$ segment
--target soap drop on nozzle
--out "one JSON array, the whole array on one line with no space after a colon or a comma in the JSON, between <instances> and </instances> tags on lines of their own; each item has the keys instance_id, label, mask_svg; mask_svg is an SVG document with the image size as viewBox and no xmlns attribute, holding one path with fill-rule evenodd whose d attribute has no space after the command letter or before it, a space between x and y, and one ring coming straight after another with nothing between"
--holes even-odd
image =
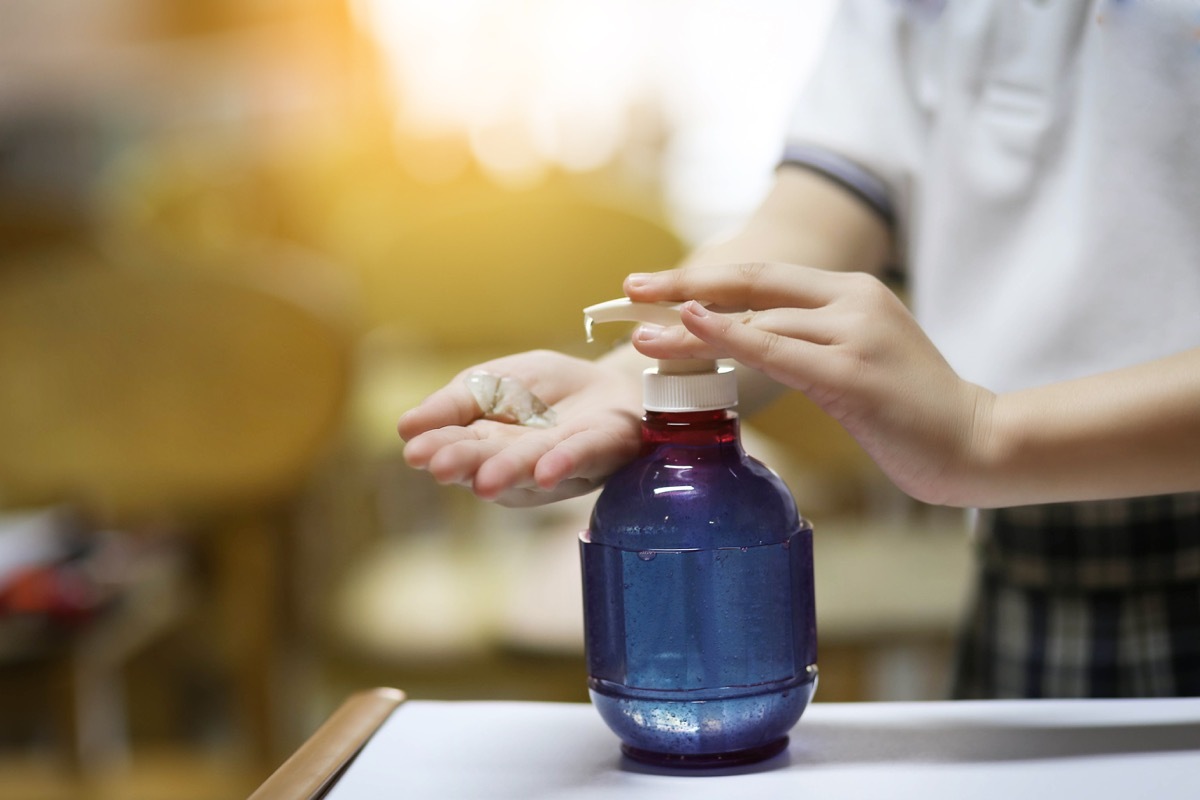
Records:
<instances>
[{"instance_id":1,"label":"soap drop on nozzle","mask_svg":"<svg viewBox=\"0 0 1200 800\"><path fill-rule=\"evenodd\" d=\"M737 405L737 385L732 366L719 366L714 359L659 359L657 368L645 371L643 380L644 406L648 411L682 412L732 408ZM595 323L630 322L668 326L680 324L680 309L678 305L635 302L624 297L590 306L584 309L585 331L588 341L592 341L592 328Z\"/></svg>"}]
</instances>

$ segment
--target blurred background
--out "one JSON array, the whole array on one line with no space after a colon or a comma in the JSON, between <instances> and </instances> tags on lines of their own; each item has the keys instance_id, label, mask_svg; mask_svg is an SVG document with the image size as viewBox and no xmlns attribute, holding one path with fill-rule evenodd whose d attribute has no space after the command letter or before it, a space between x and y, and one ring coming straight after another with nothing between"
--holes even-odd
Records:
<instances>
[{"instance_id":1,"label":"blurred background","mask_svg":"<svg viewBox=\"0 0 1200 800\"><path fill-rule=\"evenodd\" d=\"M836 0L204 0L5 0L0 5L0 798L232 797L246 795L353 690L389 684L420 698L585 700L576 544L593 498L522 512L489 507L404 466L394 420L465 366L516 350L545 346L593 357L607 345L583 343L580 308L617 295L627 272L670 267L689 248L731 230L769 186L791 101L817 54ZM800 397L787 398L746 424L747 449L781 471L816 528L822 701L941 698L968 561L961 514L918 506L893 490L847 436Z\"/></svg>"}]
</instances>

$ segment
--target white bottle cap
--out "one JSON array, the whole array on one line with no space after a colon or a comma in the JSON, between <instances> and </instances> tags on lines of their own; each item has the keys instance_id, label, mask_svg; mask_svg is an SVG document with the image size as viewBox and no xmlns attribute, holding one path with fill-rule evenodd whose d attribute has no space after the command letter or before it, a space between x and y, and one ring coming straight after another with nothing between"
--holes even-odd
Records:
<instances>
[{"instance_id":1,"label":"white bottle cap","mask_svg":"<svg viewBox=\"0 0 1200 800\"><path fill-rule=\"evenodd\" d=\"M719 366L715 360L693 359L661 359L656 368L648 368L643 374L644 407L647 411L664 412L690 412L735 408L738 402L736 377L732 366ZM641 322L666 326L680 324L679 306L634 302L626 298L620 298L584 308L585 329L588 341L592 341L592 324L618 321Z\"/></svg>"}]
</instances>

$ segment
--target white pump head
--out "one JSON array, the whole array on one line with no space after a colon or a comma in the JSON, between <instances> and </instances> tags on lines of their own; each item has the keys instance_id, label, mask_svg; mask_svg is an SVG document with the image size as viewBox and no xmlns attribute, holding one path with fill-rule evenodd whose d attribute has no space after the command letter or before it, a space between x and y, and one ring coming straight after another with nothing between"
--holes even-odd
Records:
<instances>
[{"instance_id":1,"label":"white pump head","mask_svg":"<svg viewBox=\"0 0 1200 800\"><path fill-rule=\"evenodd\" d=\"M704 411L731 408L737 406L737 384L733 367L719 366L716 361L695 359L658 360L658 367L647 369L643 374L644 408L649 411L666 412ZM592 341L592 324L618 321L641 322L665 326L679 324L679 306L634 302L624 297L584 308L585 329L588 341Z\"/></svg>"}]
</instances>

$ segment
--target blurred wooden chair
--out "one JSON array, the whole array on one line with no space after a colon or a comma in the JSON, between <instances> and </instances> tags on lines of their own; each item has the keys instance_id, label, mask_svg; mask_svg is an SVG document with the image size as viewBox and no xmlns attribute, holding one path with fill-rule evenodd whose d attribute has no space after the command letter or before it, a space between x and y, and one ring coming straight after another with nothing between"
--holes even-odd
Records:
<instances>
[{"instance_id":1,"label":"blurred wooden chair","mask_svg":"<svg viewBox=\"0 0 1200 800\"><path fill-rule=\"evenodd\" d=\"M278 653L289 508L341 424L351 370L351 325L339 276L275 253L225 270L188 268L172 263L143 266L115 265L93 254L73 252L0 265L0 506L15 507L75 503L104 524L122 526L167 521L197 529L216 565L222 658L234 677L242 723L257 755L270 764L293 743L277 741ZM74 697L76 750L94 745L98 720L85 718L106 700ZM104 689L78 680L75 688L95 694ZM121 655L104 651L107 664ZM77 647L73 658L90 658Z\"/></svg>"}]
</instances>

